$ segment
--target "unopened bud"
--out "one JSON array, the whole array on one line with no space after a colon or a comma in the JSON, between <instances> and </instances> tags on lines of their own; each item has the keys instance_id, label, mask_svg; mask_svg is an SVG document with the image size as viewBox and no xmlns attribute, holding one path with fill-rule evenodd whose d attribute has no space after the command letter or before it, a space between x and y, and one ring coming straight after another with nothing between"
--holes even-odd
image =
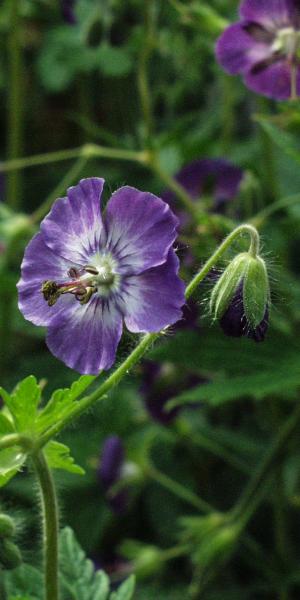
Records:
<instances>
[{"instance_id":1,"label":"unopened bud","mask_svg":"<svg viewBox=\"0 0 300 600\"><path fill-rule=\"evenodd\" d=\"M263 341L268 325L268 317L270 298L269 282L265 262L261 257L246 252L240 254L233 259L223 273L214 287L212 293L210 303L210 310L215 319L219 319L225 334L236 337L246 336L258 341Z\"/></svg>"},{"instance_id":2,"label":"unopened bud","mask_svg":"<svg viewBox=\"0 0 300 600\"><path fill-rule=\"evenodd\" d=\"M19 566L22 562L22 557L19 548L12 542L8 539L0 540L0 566L5 569L10 570L15 568Z\"/></svg>"},{"instance_id":3,"label":"unopened bud","mask_svg":"<svg viewBox=\"0 0 300 600\"><path fill-rule=\"evenodd\" d=\"M13 521L9 516L4 514L0 514L0 538L4 538L11 537L14 535L15 531L15 525Z\"/></svg>"}]
</instances>

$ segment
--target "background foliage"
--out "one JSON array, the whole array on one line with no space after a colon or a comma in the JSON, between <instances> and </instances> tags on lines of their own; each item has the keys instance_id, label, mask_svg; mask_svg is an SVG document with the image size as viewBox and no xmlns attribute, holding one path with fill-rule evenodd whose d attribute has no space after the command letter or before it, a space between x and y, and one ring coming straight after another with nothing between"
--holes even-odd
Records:
<instances>
[{"instance_id":1,"label":"background foliage","mask_svg":"<svg viewBox=\"0 0 300 600\"><path fill-rule=\"evenodd\" d=\"M299 445L296 433L284 447L284 456L277 457L264 482L263 494L241 535L225 544L213 541L224 523L208 523L194 501L200 496L220 512L233 508L267 447L299 400L300 260L300 204L296 202L272 214L271 205L294 194L297 199L300 184L299 103L276 104L251 94L239 79L226 76L214 60L214 44L226 21L236 19L237 2L233 0L143 2L139 0L77 0L75 25L64 22L59 4L44 0L5 0L0 7L0 150L2 159L36 155L93 144L131 152L154 149L163 173L137 161L96 157L62 160L3 174L1 182L0 241L1 289L0 293L1 385L10 392L18 382L33 372L42 389L42 406L56 388L68 388L78 376L53 357L45 347L45 331L25 321L17 308L16 288L24 247L37 226L23 215L35 215L41 204L64 194L67 186L80 178L95 175L106 178L106 195L124 183L159 194L166 190L166 178L197 157L225 157L245 170L245 184L224 217L195 224L189 243L195 258L191 267L183 262L182 276L187 280L227 233L229 225L252 219L259 227L271 278L272 308L270 331L264 344L256 345L252 340L225 338L217 325L210 322L207 307L211 283L207 281L197 293L197 326L171 332L146 357L159 363L168 375L160 384L174 406L185 406L168 427L154 421L146 409L144 396L145 372L142 365L95 408L62 434L60 442L70 446L75 463L55 441L50 449L53 466L69 469L55 472L61 503L61 522L74 530L78 544L69 529L62 529L63 555L73 551L77 574L86 567L79 543L96 567L104 568L114 585L133 572L137 573L136 600L199 598L209 600L277 598L281 600L299 597ZM17 537L26 566L10 572L7 580L12 599L40 600L36 573L32 576L33 588L25 590L22 581L31 579L27 569L39 569L40 557L36 551L40 538L32 474L25 469L1 491L1 508L14 516L18 524ZM111 433L121 437L131 469L126 483L130 499L124 515L113 514L98 477L102 445ZM72 589L74 575L63 568L62 576L67 599L104 600L106 578L88 569L83 576L83 591ZM12 55L12 9L20 3L20 34L22 58L18 73L20 105L13 94ZM141 79L147 66L153 115L147 124L147 108L141 109ZM134 345L134 338L127 333L119 350L118 363ZM38 398L18 418L22 423L37 406ZM209 576L202 588L199 583L199 564ZM17 154L13 154L12 128L18 129ZM119 592L114 600L130 599L132 591ZM185 384L189 377L199 377L199 384L191 388ZM0 474L3 480L9 477L4 466ZM22 385L37 387L32 378ZM179 199L172 208L182 212ZM234 249L244 248L243 240ZM15 471L21 466L16 457ZM6 423L0 421L2 434Z\"/></svg>"}]
</instances>

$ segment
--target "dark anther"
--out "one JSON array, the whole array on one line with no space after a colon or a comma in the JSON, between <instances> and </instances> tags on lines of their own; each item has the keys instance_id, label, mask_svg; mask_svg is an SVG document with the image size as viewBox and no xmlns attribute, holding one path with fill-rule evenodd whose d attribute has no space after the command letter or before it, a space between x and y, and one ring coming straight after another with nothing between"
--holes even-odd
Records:
<instances>
[{"instance_id":1,"label":"dark anther","mask_svg":"<svg viewBox=\"0 0 300 600\"><path fill-rule=\"evenodd\" d=\"M47 280L43 282L41 290L43 294L44 298L48 303L49 306L53 306L56 302L60 294L59 292L59 288L55 281Z\"/></svg>"},{"instance_id":2,"label":"dark anther","mask_svg":"<svg viewBox=\"0 0 300 600\"><path fill-rule=\"evenodd\" d=\"M95 275L98 275L98 269L92 265L88 265L84 267L84 270L88 273Z\"/></svg>"}]
</instances>

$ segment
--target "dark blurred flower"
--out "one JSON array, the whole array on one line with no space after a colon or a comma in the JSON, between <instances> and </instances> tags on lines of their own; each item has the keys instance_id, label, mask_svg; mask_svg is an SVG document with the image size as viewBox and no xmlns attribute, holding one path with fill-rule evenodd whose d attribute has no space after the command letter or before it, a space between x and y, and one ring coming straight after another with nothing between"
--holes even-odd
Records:
<instances>
[{"instance_id":1,"label":"dark blurred flower","mask_svg":"<svg viewBox=\"0 0 300 600\"><path fill-rule=\"evenodd\" d=\"M219 319L221 327L226 335L234 337L245 336L259 342L264 340L268 328L270 295L268 276L264 260L259 256L255 256L245 252L238 255L231 261L213 288L210 301L210 310L215 319Z\"/></svg>"},{"instance_id":2,"label":"dark blurred flower","mask_svg":"<svg viewBox=\"0 0 300 600\"><path fill-rule=\"evenodd\" d=\"M241 21L228 27L218 40L216 50L217 58L223 68L231 74L243 74L245 84L251 89L258 93L278 100L282 100L300 95L300 11L299 0L244 0L241 5L240 12Z\"/></svg>"},{"instance_id":3,"label":"dark blurred flower","mask_svg":"<svg viewBox=\"0 0 300 600\"><path fill-rule=\"evenodd\" d=\"M77 23L76 15L75 14L75 10L76 0L60 0L61 8L62 15L64 20L69 24L73 25Z\"/></svg>"},{"instance_id":4,"label":"dark blurred flower","mask_svg":"<svg viewBox=\"0 0 300 600\"><path fill-rule=\"evenodd\" d=\"M246 317L243 299L243 282L241 282L238 287L233 297L229 306L223 315L220 321L220 324L225 334L232 337L240 337L244 336L252 339L258 342L264 341L267 332L269 320L269 309L266 307L264 316L261 322L253 329L250 325Z\"/></svg>"},{"instance_id":5,"label":"dark blurred flower","mask_svg":"<svg viewBox=\"0 0 300 600\"><path fill-rule=\"evenodd\" d=\"M122 471L124 466L125 458L124 448L121 440L117 435L113 435L106 438L102 450L100 465L98 469L98 476L104 490L106 498L111 508L115 513L120 514L126 511L128 503L128 490L125 488L115 491L112 488L122 480Z\"/></svg>"},{"instance_id":6,"label":"dark blurred flower","mask_svg":"<svg viewBox=\"0 0 300 600\"><path fill-rule=\"evenodd\" d=\"M212 201L212 205L210 211L222 213L227 203L231 200L238 194L240 185L243 177L243 171L239 168L224 159L200 159L192 162L184 167L175 177L176 180L189 194L195 200L202 196L209 197ZM174 193L170 191L166 191L162 196L165 201L171 204L175 201Z\"/></svg>"},{"instance_id":7,"label":"dark blurred flower","mask_svg":"<svg viewBox=\"0 0 300 600\"><path fill-rule=\"evenodd\" d=\"M155 361L145 360L142 367L142 384L140 390L144 399L146 409L154 420L166 426L170 425L178 415L181 409L180 406L167 411L166 406L167 402L185 390L190 389L207 381L198 375L191 374L187 374L183 371L179 371L177 367L171 363L166 363L160 364ZM194 403L191 407L196 408ZM189 405L185 405L185 409Z\"/></svg>"}]
</instances>

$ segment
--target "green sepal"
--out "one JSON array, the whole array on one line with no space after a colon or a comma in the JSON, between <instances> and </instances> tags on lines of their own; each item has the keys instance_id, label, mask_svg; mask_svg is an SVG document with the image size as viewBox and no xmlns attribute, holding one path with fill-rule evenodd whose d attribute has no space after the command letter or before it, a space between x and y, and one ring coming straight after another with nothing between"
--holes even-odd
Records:
<instances>
[{"instance_id":1,"label":"green sepal","mask_svg":"<svg viewBox=\"0 0 300 600\"><path fill-rule=\"evenodd\" d=\"M7 539L2 539L4 540L0 540L0 564L3 568L8 570L13 569L19 566L22 562L22 557L19 548L14 543Z\"/></svg>"},{"instance_id":2,"label":"green sepal","mask_svg":"<svg viewBox=\"0 0 300 600\"><path fill-rule=\"evenodd\" d=\"M247 271L249 262L253 260L249 253L239 253L230 263L223 273L214 287L211 295L210 304L210 312L216 319L220 319L226 311L229 306L239 284Z\"/></svg>"},{"instance_id":3,"label":"green sepal","mask_svg":"<svg viewBox=\"0 0 300 600\"><path fill-rule=\"evenodd\" d=\"M266 267L264 260L258 257L250 261L244 278L243 289L243 300L244 310L247 321L252 329L255 329L263 320L270 297L269 282Z\"/></svg>"},{"instance_id":4,"label":"green sepal","mask_svg":"<svg viewBox=\"0 0 300 600\"><path fill-rule=\"evenodd\" d=\"M0 516L0 538L4 538L11 537L15 534L15 525L13 520L8 515L1 513Z\"/></svg>"}]
</instances>

